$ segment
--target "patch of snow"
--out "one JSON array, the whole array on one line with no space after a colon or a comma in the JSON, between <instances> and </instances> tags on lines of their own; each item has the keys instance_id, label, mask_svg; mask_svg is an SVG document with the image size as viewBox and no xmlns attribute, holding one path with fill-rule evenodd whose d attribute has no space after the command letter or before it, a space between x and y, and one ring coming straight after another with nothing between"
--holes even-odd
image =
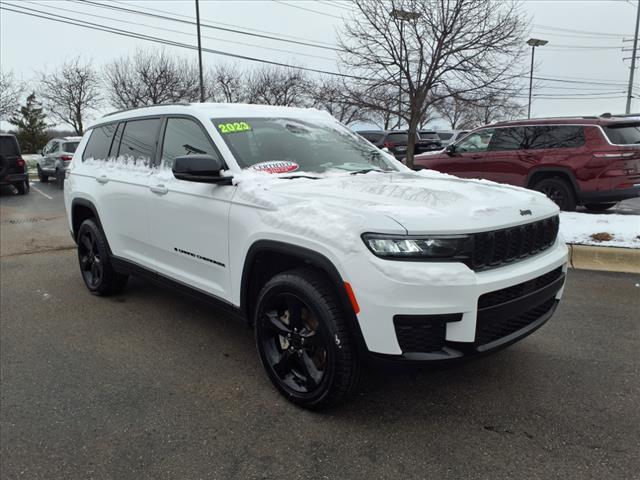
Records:
<instances>
[{"instance_id":1,"label":"patch of snow","mask_svg":"<svg viewBox=\"0 0 640 480\"><path fill-rule=\"evenodd\" d=\"M602 246L608 246L632 248L640 248L640 215L595 214L572 212L560 212L560 231L567 243ZM607 241L596 241L590 236L598 233L610 233L614 239Z\"/></svg>"}]
</instances>

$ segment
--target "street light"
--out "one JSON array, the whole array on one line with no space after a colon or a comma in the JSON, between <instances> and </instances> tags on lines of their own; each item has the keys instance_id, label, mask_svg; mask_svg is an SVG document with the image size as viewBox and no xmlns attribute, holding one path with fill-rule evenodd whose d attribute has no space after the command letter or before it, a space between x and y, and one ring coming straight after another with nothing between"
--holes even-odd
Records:
<instances>
[{"instance_id":1,"label":"street light","mask_svg":"<svg viewBox=\"0 0 640 480\"><path fill-rule=\"evenodd\" d=\"M529 94L528 111L528 119L530 118L532 97L532 85L534 64L535 48L546 45L549 41L539 39L531 38L526 43L532 47L531 65L530 74Z\"/></svg>"},{"instance_id":2,"label":"street light","mask_svg":"<svg viewBox=\"0 0 640 480\"><path fill-rule=\"evenodd\" d=\"M398 128L399 130L402 120L401 114L402 106L402 91L401 87L402 79L402 56L403 34L403 25L405 21L418 19L421 15L420 13L398 9L393 9L390 14L390 16L400 21L400 37L399 60L399 83L398 106Z\"/></svg>"}]
</instances>

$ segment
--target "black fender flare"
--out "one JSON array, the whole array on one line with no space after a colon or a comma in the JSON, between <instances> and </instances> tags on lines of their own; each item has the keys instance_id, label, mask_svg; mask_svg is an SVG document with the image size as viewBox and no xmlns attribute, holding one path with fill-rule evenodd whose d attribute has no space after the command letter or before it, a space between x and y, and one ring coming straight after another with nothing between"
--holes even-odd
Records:
<instances>
[{"instance_id":1,"label":"black fender flare","mask_svg":"<svg viewBox=\"0 0 640 480\"><path fill-rule=\"evenodd\" d=\"M90 200L82 198L76 198L72 200L71 207L71 214L73 229L72 233L75 242L77 236L77 232L74 223L74 212L77 207L81 206L87 208L91 210L99 228L104 232L98 212L94 204Z\"/></svg>"},{"instance_id":2,"label":"black fender flare","mask_svg":"<svg viewBox=\"0 0 640 480\"><path fill-rule=\"evenodd\" d=\"M259 254L272 252L292 256L300 260L302 264L308 264L324 272L334 287L354 340L359 351L368 352L361 329L343 280L335 265L324 255L316 251L289 243L271 240L259 240L251 245L246 254L242 272L241 281L240 309L248 322L252 323L249 294L252 271L255 260Z\"/></svg>"}]
</instances>

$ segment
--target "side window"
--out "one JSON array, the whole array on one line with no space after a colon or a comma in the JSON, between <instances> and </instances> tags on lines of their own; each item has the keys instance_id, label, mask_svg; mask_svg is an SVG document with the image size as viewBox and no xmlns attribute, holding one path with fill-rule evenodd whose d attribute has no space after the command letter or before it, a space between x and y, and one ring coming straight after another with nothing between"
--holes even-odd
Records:
<instances>
[{"instance_id":1,"label":"side window","mask_svg":"<svg viewBox=\"0 0 640 480\"><path fill-rule=\"evenodd\" d=\"M60 143L55 141L51 144L50 148L49 153L56 153L60 151Z\"/></svg>"},{"instance_id":2,"label":"side window","mask_svg":"<svg viewBox=\"0 0 640 480\"><path fill-rule=\"evenodd\" d=\"M46 155L49 153L52 143L50 140L44 147L42 150L42 155Z\"/></svg>"},{"instance_id":3,"label":"side window","mask_svg":"<svg viewBox=\"0 0 640 480\"><path fill-rule=\"evenodd\" d=\"M524 128L520 127L508 127L504 128L496 128L491 139L489 150L494 151L508 151L519 150L523 148L524 136Z\"/></svg>"},{"instance_id":4,"label":"side window","mask_svg":"<svg viewBox=\"0 0 640 480\"><path fill-rule=\"evenodd\" d=\"M583 127L579 126L551 126L539 126L527 128L526 139L527 148L534 149L571 148L579 147L583 145L585 141Z\"/></svg>"},{"instance_id":5,"label":"side window","mask_svg":"<svg viewBox=\"0 0 640 480\"><path fill-rule=\"evenodd\" d=\"M485 152L488 148L495 129L486 129L471 134L465 137L461 142L456 145L456 151L464 153L465 152Z\"/></svg>"},{"instance_id":6,"label":"side window","mask_svg":"<svg viewBox=\"0 0 640 480\"><path fill-rule=\"evenodd\" d=\"M109 151L114 133L116 129L116 124L110 124L93 128L88 143L84 150L82 157L83 161L90 158L98 160L106 160L109 156Z\"/></svg>"},{"instance_id":7,"label":"side window","mask_svg":"<svg viewBox=\"0 0 640 480\"><path fill-rule=\"evenodd\" d=\"M220 158L207 134L199 124L191 119L183 118L170 118L167 120L162 149L162 166L168 168L172 168L175 157L196 154L205 154Z\"/></svg>"},{"instance_id":8,"label":"side window","mask_svg":"<svg viewBox=\"0 0 640 480\"><path fill-rule=\"evenodd\" d=\"M134 120L126 122L118 151L118 156L124 156L132 158L136 161L141 160L144 162L152 163L156 147L157 136L161 120L157 118L152 119Z\"/></svg>"}]
</instances>

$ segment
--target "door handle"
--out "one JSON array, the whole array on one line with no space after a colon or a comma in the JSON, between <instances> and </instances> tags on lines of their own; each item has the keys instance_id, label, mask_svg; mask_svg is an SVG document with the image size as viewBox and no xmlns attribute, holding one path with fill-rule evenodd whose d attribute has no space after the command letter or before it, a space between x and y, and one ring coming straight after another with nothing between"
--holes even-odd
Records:
<instances>
[{"instance_id":1,"label":"door handle","mask_svg":"<svg viewBox=\"0 0 640 480\"><path fill-rule=\"evenodd\" d=\"M168 193L168 188L162 184L161 184L154 186L150 186L149 189L154 193L162 195Z\"/></svg>"},{"instance_id":2,"label":"door handle","mask_svg":"<svg viewBox=\"0 0 640 480\"><path fill-rule=\"evenodd\" d=\"M105 175L103 175L99 177L96 177L96 181L101 184L106 184L109 180L107 176Z\"/></svg>"}]
</instances>

